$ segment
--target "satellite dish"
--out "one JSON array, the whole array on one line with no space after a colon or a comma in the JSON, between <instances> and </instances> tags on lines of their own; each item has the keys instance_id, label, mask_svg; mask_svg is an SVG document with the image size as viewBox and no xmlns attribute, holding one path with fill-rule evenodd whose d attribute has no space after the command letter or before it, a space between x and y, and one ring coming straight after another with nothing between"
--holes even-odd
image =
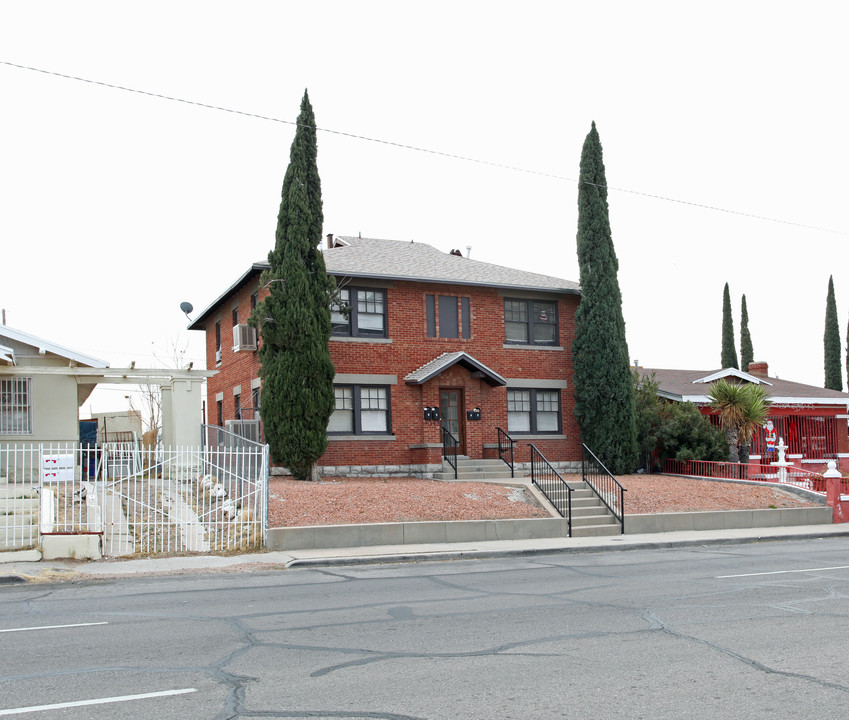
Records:
<instances>
[{"instance_id":1,"label":"satellite dish","mask_svg":"<svg viewBox=\"0 0 849 720\"><path fill-rule=\"evenodd\" d=\"M191 303L185 301L180 304L180 308L185 314L189 314L193 311L193 307Z\"/></svg>"}]
</instances>

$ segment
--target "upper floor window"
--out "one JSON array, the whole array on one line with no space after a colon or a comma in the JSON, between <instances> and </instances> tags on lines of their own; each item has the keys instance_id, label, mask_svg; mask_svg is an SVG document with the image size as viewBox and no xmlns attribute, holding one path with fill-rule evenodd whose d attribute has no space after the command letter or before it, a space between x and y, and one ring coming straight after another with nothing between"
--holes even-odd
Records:
<instances>
[{"instance_id":1,"label":"upper floor window","mask_svg":"<svg viewBox=\"0 0 849 720\"><path fill-rule=\"evenodd\" d=\"M331 312L332 334L336 336L369 337L387 338L386 301L386 290L377 289L346 287L338 291L338 296L335 302L331 304Z\"/></svg>"},{"instance_id":2,"label":"upper floor window","mask_svg":"<svg viewBox=\"0 0 849 720\"><path fill-rule=\"evenodd\" d=\"M453 338L470 339L470 301L468 297L426 295L426 324L428 337Z\"/></svg>"},{"instance_id":3,"label":"upper floor window","mask_svg":"<svg viewBox=\"0 0 849 720\"><path fill-rule=\"evenodd\" d=\"M253 293L250 296L250 308L252 312L256 307L258 302L258 291Z\"/></svg>"},{"instance_id":4,"label":"upper floor window","mask_svg":"<svg viewBox=\"0 0 849 720\"><path fill-rule=\"evenodd\" d=\"M235 326L239 324L239 318L238 307L232 309L232 325Z\"/></svg>"},{"instance_id":5,"label":"upper floor window","mask_svg":"<svg viewBox=\"0 0 849 720\"><path fill-rule=\"evenodd\" d=\"M334 385L335 407L328 424L327 432L331 434L385 434L390 432L390 406L388 386L350 385Z\"/></svg>"},{"instance_id":6,"label":"upper floor window","mask_svg":"<svg viewBox=\"0 0 849 720\"><path fill-rule=\"evenodd\" d=\"M33 433L32 422L32 379L27 377L10 377L0 379L0 435L29 435Z\"/></svg>"},{"instance_id":7,"label":"upper floor window","mask_svg":"<svg viewBox=\"0 0 849 720\"><path fill-rule=\"evenodd\" d=\"M560 390L518 389L507 389L507 404L508 432L517 434L526 433L551 433L556 434L561 431Z\"/></svg>"},{"instance_id":8,"label":"upper floor window","mask_svg":"<svg viewBox=\"0 0 849 720\"><path fill-rule=\"evenodd\" d=\"M558 341L557 303L553 301L542 301L511 299L505 299L504 306L506 343L523 344L556 345Z\"/></svg>"}]
</instances>

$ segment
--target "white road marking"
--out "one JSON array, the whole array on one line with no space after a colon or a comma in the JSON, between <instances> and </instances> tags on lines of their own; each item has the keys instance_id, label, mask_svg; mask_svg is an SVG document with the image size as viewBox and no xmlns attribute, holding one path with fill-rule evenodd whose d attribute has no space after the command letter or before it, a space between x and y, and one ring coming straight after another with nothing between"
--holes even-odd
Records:
<instances>
[{"instance_id":1,"label":"white road marking","mask_svg":"<svg viewBox=\"0 0 849 720\"><path fill-rule=\"evenodd\" d=\"M115 703L152 698L178 695L196 692L195 688L182 689L112 697L59 703L52 704L0 710L0 716L5 716L44 711L57 709Z\"/></svg>"},{"instance_id":2,"label":"white road marking","mask_svg":"<svg viewBox=\"0 0 849 720\"><path fill-rule=\"evenodd\" d=\"M721 579L743 577L784 574L799 573L814 572L845 569L849 569L849 566L836 566L832 567L827 567L807 569L797 570L789 570L754 573L720 576L716 576L715 579Z\"/></svg>"},{"instance_id":3,"label":"white road marking","mask_svg":"<svg viewBox=\"0 0 849 720\"><path fill-rule=\"evenodd\" d=\"M28 627L19 628L0 629L0 633L16 632L23 631L55 629L77 627L95 626L109 624L105 621L100 622L82 623L73 624L44 626Z\"/></svg>"}]
</instances>

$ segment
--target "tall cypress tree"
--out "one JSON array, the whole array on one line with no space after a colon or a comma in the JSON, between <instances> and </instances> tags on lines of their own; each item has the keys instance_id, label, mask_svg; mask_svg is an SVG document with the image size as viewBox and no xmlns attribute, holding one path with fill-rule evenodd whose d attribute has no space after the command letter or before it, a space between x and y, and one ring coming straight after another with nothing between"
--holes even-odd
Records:
<instances>
[{"instance_id":1,"label":"tall cypress tree","mask_svg":"<svg viewBox=\"0 0 849 720\"><path fill-rule=\"evenodd\" d=\"M839 333L839 324L832 276L830 276L828 286L824 339L824 348L825 388L842 391L841 348Z\"/></svg>"},{"instance_id":2,"label":"tall cypress tree","mask_svg":"<svg viewBox=\"0 0 849 720\"><path fill-rule=\"evenodd\" d=\"M748 315L746 298L745 293L742 297L741 320L741 370L748 371L749 364L753 362L754 358L753 347L748 325L749 320Z\"/></svg>"},{"instance_id":3,"label":"tall cypress tree","mask_svg":"<svg viewBox=\"0 0 849 720\"><path fill-rule=\"evenodd\" d=\"M729 287L727 282L724 287L723 300L722 323L722 341L721 364L721 368L732 368L739 369L734 339L733 321L731 307Z\"/></svg>"},{"instance_id":4,"label":"tall cypress tree","mask_svg":"<svg viewBox=\"0 0 849 720\"><path fill-rule=\"evenodd\" d=\"M584 143L581 157L578 196L578 217L577 248L582 296L575 318L575 336L572 347L574 368L575 412L583 441L614 474L633 472L638 460L635 417L634 393L618 277L618 263L612 240L602 148L594 121Z\"/></svg>"},{"instance_id":5,"label":"tall cypress tree","mask_svg":"<svg viewBox=\"0 0 849 720\"><path fill-rule=\"evenodd\" d=\"M264 431L274 461L288 467L296 479L318 479L316 463L327 447L326 428L334 406L333 378L335 374L328 347L331 332L329 296L336 284L327 274L323 257L319 249L322 236L323 215L320 180L317 167L317 150L315 120L308 96L305 90L290 153L290 161L283 181L274 248L268 257L270 267L262 279L270 294L258 305L256 312L262 343L259 350L263 393L262 412Z\"/></svg>"}]
</instances>

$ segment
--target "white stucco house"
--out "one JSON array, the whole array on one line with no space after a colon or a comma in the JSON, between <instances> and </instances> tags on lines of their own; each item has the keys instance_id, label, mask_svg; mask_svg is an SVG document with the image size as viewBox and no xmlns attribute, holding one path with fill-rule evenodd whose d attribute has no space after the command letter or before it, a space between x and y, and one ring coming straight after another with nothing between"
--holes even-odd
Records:
<instances>
[{"instance_id":1,"label":"white stucco house","mask_svg":"<svg viewBox=\"0 0 849 720\"><path fill-rule=\"evenodd\" d=\"M45 340L25 332L0 324L0 443L75 443L79 441L79 409L98 384L159 385L162 391L162 442L166 445L197 446L200 442L200 428L202 421L202 388L204 380L216 371L187 369L168 369L110 368L107 362Z\"/></svg>"},{"instance_id":2,"label":"white stucco house","mask_svg":"<svg viewBox=\"0 0 849 720\"><path fill-rule=\"evenodd\" d=\"M4 325L0 325L0 442L76 442L79 438L78 412L80 406L86 401L98 382L96 377L74 374L78 370L103 370L109 367L107 362L67 348Z\"/></svg>"}]
</instances>

